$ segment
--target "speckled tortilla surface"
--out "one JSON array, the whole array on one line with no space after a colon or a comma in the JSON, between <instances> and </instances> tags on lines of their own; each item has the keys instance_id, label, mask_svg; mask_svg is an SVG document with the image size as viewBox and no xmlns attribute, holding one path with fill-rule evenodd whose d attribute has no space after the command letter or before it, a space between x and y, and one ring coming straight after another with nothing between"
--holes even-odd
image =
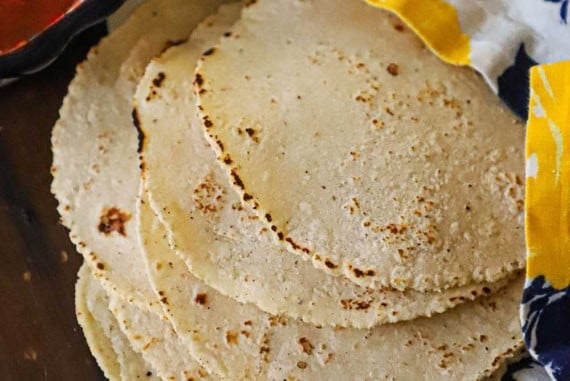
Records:
<instances>
[{"instance_id":1,"label":"speckled tortilla surface","mask_svg":"<svg viewBox=\"0 0 570 381\"><path fill-rule=\"evenodd\" d=\"M473 70L449 66L430 53L416 36L386 12L371 8L359 0L315 0L309 1L261 0L247 8L227 36L200 61L195 80L200 118L206 135L241 199L251 205L277 243L302 257L311 259L317 268L368 287L392 286L401 289L434 290L476 282L497 280L524 266L525 255L523 233L523 124L491 92Z\"/></svg>"}]
</instances>

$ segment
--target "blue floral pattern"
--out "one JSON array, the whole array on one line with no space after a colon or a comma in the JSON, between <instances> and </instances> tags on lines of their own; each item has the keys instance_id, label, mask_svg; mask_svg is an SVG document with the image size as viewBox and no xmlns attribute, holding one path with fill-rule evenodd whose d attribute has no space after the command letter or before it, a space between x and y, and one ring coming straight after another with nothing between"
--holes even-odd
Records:
<instances>
[{"instance_id":1,"label":"blue floral pattern","mask_svg":"<svg viewBox=\"0 0 570 381\"><path fill-rule=\"evenodd\" d=\"M541 276L527 281L524 291L521 310L523 325L523 334L526 344L532 355L539 360L554 380L570 380L570 289L556 290Z\"/></svg>"}]
</instances>

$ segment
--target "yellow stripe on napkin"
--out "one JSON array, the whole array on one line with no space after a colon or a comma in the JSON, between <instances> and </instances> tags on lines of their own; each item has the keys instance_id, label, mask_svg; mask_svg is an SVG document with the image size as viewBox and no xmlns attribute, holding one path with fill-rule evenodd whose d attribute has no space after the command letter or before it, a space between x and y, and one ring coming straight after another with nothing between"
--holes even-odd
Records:
<instances>
[{"instance_id":1,"label":"yellow stripe on napkin","mask_svg":"<svg viewBox=\"0 0 570 381\"><path fill-rule=\"evenodd\" d=\"M374 6L392 11L400 17L430 48L439 58L449 63L457 65L470 65L470 43L469 36L464 33L461 29L457 12L454 7L442 0L365 0L370 4Z\"/></svg>"},{"instance_id":2,"label":"yellow stripe on napkin","mask_svg":"<svg viewBox=\"0 0 570 381\"><path fill-rule=\"evenodd\" d=\"M530 77L531 87L527 130L526 153L527 167L525 212L526 216L526 240L528 253L527 264L527 278L531 279L541 275L556 289L562 289L570 285L570 61L552 64L548 64L532 67Z\"/></svg>"}]
</instances>

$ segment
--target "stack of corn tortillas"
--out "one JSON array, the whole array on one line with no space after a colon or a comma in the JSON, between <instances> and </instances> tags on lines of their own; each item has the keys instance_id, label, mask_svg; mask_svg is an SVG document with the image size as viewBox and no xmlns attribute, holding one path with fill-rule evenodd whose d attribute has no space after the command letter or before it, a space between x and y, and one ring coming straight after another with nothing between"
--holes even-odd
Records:
<instances>
[{"instance_id":1,"label":"stack of corn tortillas","mask_svg":"<svg viewBox=\"0 0 570 381\"><path fill-rule=\"evenodd\" d=\"M218 0L150 0L141 5L124 24L93 49L72 83L53 133L53 189L63 221L85 262L77 283L77 315L89 345L106 376L113 380L157 379L362 380L475 380L490 377L522 348L518 311L524 250L521 209L523 129L520 122L494 96L474 72L440 63L399 20L358 0L263 0L241 3Z\"/></svg>"}]
</instances>

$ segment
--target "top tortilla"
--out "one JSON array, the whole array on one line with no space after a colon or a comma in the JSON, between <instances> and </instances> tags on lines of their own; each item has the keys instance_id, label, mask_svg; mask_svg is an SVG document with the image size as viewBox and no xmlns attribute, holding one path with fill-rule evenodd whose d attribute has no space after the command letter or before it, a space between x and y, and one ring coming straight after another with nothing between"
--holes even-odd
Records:
<instances>
[{"instance_id":1,"label":"top tortilla","mask_svg":"<svg viewBox=\"0 0 570 381\"><path fill-rule=\"evenodd\" d=\"M53 176L52 191L59 202L58 209L63 224L69 228L71 238L95 275L107 290L115 292L147 309L157 308L154 295L148 284L143 262L137 257L138 247L134 218L136 199L139 183L139 174L137 148L137 133L132 124L132 96L148 62L161 51L187 37L195 26L205 17L216 10L223 1L151 0L140 6L124 24L91 50L86 61L78 67L76 76L70 86L52 135L53 155Z\"/></svg>"},{"instance_id":2,"label":"top tortilla","mask_svg":"<svg viewBox=\"0 0 570 381\"><path fill-rule=\"evenodd\" d=\"M401 289L434 290L476 282L496 280L525 265L522 210L523 190L523 124L496 98L473 70L449 66L432 55L417 37L387 13L355 0L314 0L308 1L260 0L249 7L216 49L203 56L195 77L200 114L207 137L244 202L249 203L274 234L274 238L291 251L310 257L317 268L344 276L366 287L392 286Z\"/></svg>"},{"instance_id":3,"label":"top tortilla","mask_svg":"<svg viewBox=\"0 0 570 381\"><path fill-rule=\"evenodd\" d=\"M216 163L214 154L204 137L194 106L195 100L191 83L196 63L202 52L217 41L239 17L241 4L222 5L218 13L207 18L197 27L186 44L174 47L152 60L139 84L135 98L138 124L145 138L141 155L145 186L153 209L167 228L171 244L194 275L221 293L241 302L255 304L265 311L274 314L282 314L316 324L367 328L377 324L413 319L419 316L429 316L503 287L507 282L484 283L449 289L442 292L425 293L412 290L402 292L391 289L374 290L361 287L346 279L315 270L309 262L287 254L284 248L274 245L265 227L248 205L241 207L238 195L233 191L223 171Z\"/></svg>"}]
</instances>

